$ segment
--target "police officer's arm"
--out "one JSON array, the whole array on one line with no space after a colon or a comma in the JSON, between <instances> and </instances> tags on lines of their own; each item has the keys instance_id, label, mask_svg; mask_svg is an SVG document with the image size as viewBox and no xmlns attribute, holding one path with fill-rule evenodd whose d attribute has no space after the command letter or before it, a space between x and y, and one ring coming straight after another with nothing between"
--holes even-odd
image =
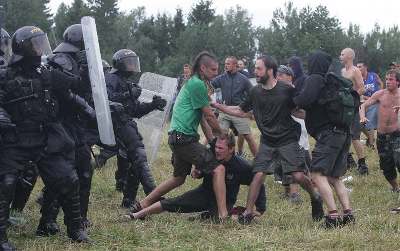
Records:
<instances>
[{"instance_id":1,"label":"police officer's arm","mask_svg":"<svg viewBox=\"0 0 400 251\"><path fill-rule=\"evenodd\" d=\"M370 98L363 103L360 107L359 113L360 117L360 123L366 123L366 122L370 120L368 120L365 115L366 109L370 106L379 102L379 99L384 92L384 90L380 90L376 92L370 97Z\"/></svg>"},{"instance_id":2,"label":"police officer's arm","mask_svg":"<svg viewBox=\"0 0 400 251\"><path fill-rule=\"evenodd\" d=\"M124 93L117 91L117 85L118 83L114 81L108 80L108 78L106 78L106 86L108 95L108 99L111 101L121 103L126 99L126 93Z\"/></svg>"}]
</instances>

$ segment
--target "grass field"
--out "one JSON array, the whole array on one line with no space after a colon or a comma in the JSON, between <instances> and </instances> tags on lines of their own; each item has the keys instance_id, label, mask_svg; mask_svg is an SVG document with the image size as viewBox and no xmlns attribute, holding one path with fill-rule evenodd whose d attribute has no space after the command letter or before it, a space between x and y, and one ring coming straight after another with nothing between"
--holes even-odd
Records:
<instances>
[{"instance_id":1,"label":"grass field","mask_svg":"<svg viewBox=\"0 0 400 251\"><path fill-rule=\"evenodd\" d=\"M220 225L210 223L189 221L187 215L165 214L154 216L145 221L125 221L120 217L125 211L119 208L122 196L115 191L114 172L117 164L114 160L110 161L107 166L100 171L96 171L93 182L89 216L94 225L89 230L90 237L94 240L92 244L75 244L70 242L66 236L66 230L61 215L58 220L62 228L61 234L47 238L39 238L34 235L39 216L39 208L34 199L41 188L41 184L36 187L27 207L25 213L28 223L19 227L15 227L9 231L9 236L19 249L30 250L175 250L328 250L400 250L400 215L391 215L388 209L400 205L397 194L391 193L389 187L379 169L377 155L374 151L368 150L368 163L370 167L370 175L366 177L359 177L354 170L346 174L355 177L351 183L345 184L352 189L351 198L357 219L356 225L335 230L326 230L320 227L320 223L315 223L311 221L309 199L304 191L301 192L304 202L300 205L296 206L280 199L281 188L279 184L274 183L271 176L267 178L268 198L268 208L266 213L255 223L250 226L242 226L235 222L230 222ZM151 167L158 183L171 175L170 151L164 140L160 152L159 158ZM197 185L200 181L194 181L189 177L185 185L173 192L169 196L180 194ZM242 187L238 203L243 206L248 187Z\"/></svg>"}]
</instances>

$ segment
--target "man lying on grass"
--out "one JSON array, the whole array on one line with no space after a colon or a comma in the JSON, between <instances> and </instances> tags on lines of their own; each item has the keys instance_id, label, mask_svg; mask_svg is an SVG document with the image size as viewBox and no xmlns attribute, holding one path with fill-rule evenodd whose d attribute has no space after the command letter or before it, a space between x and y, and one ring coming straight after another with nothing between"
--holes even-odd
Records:
<instances>
[{"instance_id":1,"label":"man lying on grass","mask_svg":"<svg viewBox=\"0 0 400 251\"><path fill-rule=\"evenodd\" d=\"M192 169L191 174L193 178L203 178L203 183L196 188L185 193L180 196L173 198L161 200L138 212L127 215L130 219L139 219L152 214L157 214L165 211L170 212L188 213L197 212L206 212L201 215L208 217L218 219L218 211L215 196L213 190L213 181L211 173L203 175L198 169ZM241 184L246 185L250 185L253 175L251 165L244 159L234 154L235 146L235 136L231 133L224 133L214 141L216 143L211 144L214 149L216 159L225 166L226 170L225 175L227 208L231 210L237 199L237 195ZM256 208L255 215L261 215L266 209L266 198L265 187L262 186L255 204Z\"/></svg>"}]
</instances>

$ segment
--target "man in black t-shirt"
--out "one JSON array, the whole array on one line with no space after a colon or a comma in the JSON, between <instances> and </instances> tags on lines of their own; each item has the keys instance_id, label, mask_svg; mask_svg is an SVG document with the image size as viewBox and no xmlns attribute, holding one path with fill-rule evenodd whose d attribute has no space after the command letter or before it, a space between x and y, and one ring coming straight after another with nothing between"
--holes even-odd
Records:
<instances>
[{"instance_id":1,"label":"man in black t-shirt","mask_svg":"<svg viewBox=\"0 0 400 251\"><path fill-rule=\"evenodd\" d=\"M193 168L191 174L193 178L203 178L203 183L193 190L188 191L181 195L173 198L168 198L155 203L148 207L138 212L128 214L127 217L133 219L139 219L152 214L160 213L165 211L170 212L188 213L197 212L207 212L201 215L214 218L218 218L218 214L217 205L213 188L213 179L211 174L202 173L197 169ZM250 185L253 175L251 166L248 161L234 154L235 146L235 136L231 133L229 134L223 134L216 139L215 143L210 144L217 160L225 166L225 173L226 195L227 208L230 210L236 202L239 191L240 185ZM255 205L258 215L263 214L266 209L266 202L265 187L262 186Z\"/></svg>"},{"instance_id":2,"label":"man in black t-shirt","mask_svg":"<svg viewBox=\"0 0 400 251\"><path fill-rule=\"evenodd\" d=\"M220 104L211 104L221 111L234 116L242 117L246 116L246 113L252 110L258 127L261 133L260 145L258 153L255 158L253 172L256 173L251 183L247 200L246 210L239 218L239 222L245 224L250 223L253 217L253 207L261 186L263 184L266 174L270 175L274 173L274 162L280 162L284 174L292 175L293 181L301 185L310 195L312 203L312 215L314 220L320 220L323 216L322 202L319 196L313 189L310 179L304 175L305 169L305 160L298 143L301 131L300 124L294 121L291 116L295 106L292 100L295 93L294 88L280 81L276 81L277 67L277 63L270 56L262 56L257 59L255 71L256 79L259 84L251 89L249 94L244 101L238 106L228 106Z\"/></svg>"}]
</instances>

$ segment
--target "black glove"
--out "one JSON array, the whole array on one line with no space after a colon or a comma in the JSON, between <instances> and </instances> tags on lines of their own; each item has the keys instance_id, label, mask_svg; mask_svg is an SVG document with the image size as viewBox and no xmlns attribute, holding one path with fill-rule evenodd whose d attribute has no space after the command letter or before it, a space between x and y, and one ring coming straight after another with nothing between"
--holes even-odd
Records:
<instances>
[{"instance_id":1,"label":"black glove","mask_svg":"<svg viewBox=\"0 0 400 251\"><path fill-rule=\"evenodd\" d=\"M160 111L164 111L164 107L165 107L167 103L165 99L161 98L160 96L154 95L153 97L152 104L154 108L160 110Z\"/></svg>"}]
</instances>

